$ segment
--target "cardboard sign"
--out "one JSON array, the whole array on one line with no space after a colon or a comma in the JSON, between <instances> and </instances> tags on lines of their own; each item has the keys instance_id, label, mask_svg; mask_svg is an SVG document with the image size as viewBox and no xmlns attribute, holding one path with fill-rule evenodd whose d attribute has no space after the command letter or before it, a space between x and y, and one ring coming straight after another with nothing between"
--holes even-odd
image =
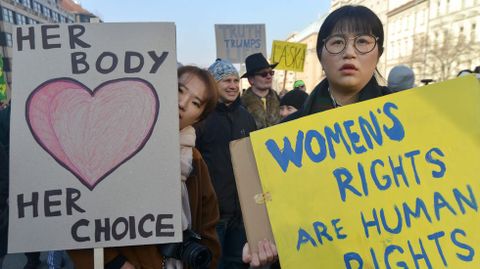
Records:
<instances>
[{"instance_id":1,"label":"cardboard sign","mask_svg":"<svg viewBox=\"0 0 480 269\"><path fill-rule=\"evenodd\" d=\"M251 138L248 137L230 142L230 147L232 166L234 171L236 184L239 198L248 242L252 252L258 252L258 243L262 240L267 239L274 243L272 231L265 204L268 199L268 194L263 193L250 139Z\"/></svg>"},{"instance_id":2,"label":"cardboard sign","mask_svg":"<svg viewBox=\"0 0 480 269\"><path fill-rule=\"evenodd\" d=\"M299 72L303 72L307 47L307 45L302 43L297 43L281 41L274 40L272 46L272 63L278 63L275 69L283 70L287 70Z\"/></svg>"},{"instance_id":3,"label":"cardboard sign","mask_svg":"<svg viewBox=\"0 0 480 269\"><path fill-rule=\"evenodd\" d=\"M233 63L244 63L246 57L255 53L261 53L266 57L266 43L265 24L252 24L232 25L228 24L224 25L218 23L215 27L216 42L217 58L227 59Z\"/></svg>"},{"instance_id":4,"label":"cardboard sign","mask_svg":"<svg viewBox=\"0 0 480 269\"><path fill-rule=\"evenodd\" d=\"M22 252L162 243L181 240L181 220L180 183L175 36L174 23L39 25L16 28L16 35L11 127L9 252Z\"/></svg>"},{"instance_id":5,"label":"cardboard sign","mask_svg":"<svg viewBox=\"0 0 480 269\"><path fill-rule=\"evenodd\" d=\"M318 268L470 268L480 267L480 235L478 231L480 191L478 164L480 160L480 85L473 75L398 93L316 114L252 133L251 140L264 192L270 192L271 200L267 202L268 213L277 245L282 268L310 268L313 263Z\"/></svg>"}]
</instances>

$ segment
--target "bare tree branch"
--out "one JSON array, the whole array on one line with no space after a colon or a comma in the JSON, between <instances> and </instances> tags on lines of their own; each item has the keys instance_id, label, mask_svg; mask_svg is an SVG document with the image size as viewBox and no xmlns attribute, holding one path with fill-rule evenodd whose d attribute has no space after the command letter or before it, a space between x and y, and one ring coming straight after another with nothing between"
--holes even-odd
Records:
<instances>
[{"instance_id":1,"label":"bare tree branch","mask_svg":"<svg viewBox=\"0 0 480 269\"><path fill-rule=\"evenodd\" d=\"M468 61L468 57L472 55L471 51L478 51L480 48L478 43L474 43L468 42L464 34L455 35L448 30L444 30L441 38L432 36L429 37L425 34L419 34L414 37L414 43L411 55L408 60L411 66L420 71L420 78L431 78L437 81L443 81L452 78L459 70L462 63Z\"/></svg>"}]
</instances>

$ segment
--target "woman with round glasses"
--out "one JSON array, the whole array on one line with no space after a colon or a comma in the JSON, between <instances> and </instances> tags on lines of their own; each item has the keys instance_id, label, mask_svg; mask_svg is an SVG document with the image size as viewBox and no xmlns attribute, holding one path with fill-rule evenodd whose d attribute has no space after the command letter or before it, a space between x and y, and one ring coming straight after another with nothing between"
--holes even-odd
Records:
<instances>
[{"instance_id":1,"label":"woman with round glasses","mask_svg":"<svg viewBox=\"0 0 480 269\"><path fill-rule=\"evenodd\" d=\"M376 66L383 51L384 36L382 23L376 15L367 7L347 5L337 9L327 16L320 29L317 41L317 55L327 77L317 85L306 101L302 109L282 120L289 121L307 115L350 104L382 96L392 92L387 88L379 85L375 76L380 74L376 71ZM243 260L253 267L262 266L270 263L276 259L276 248L270 241L258 242L259 253L250 253L248 244L244 247Z\"/></svg>"},{"instance_id":2,"label":"woman with round glasses","mask_svg":"<svg viewBox=\"0 0 480 269\"><path fill-rule=\"evenodd\" d=\"M326 76L327 77L315 87L302 110L286 118L285 122L303 116L337 107L346 105L382 96L392 92L387 88L379 85L376 78L379 74L376 68L379 59L383 52L384 33L381 21L371 10L363 6L354 6L348 5L335 10L326 18L319 31L317 42L317 54Z\"/></svg>"}]
</instances>

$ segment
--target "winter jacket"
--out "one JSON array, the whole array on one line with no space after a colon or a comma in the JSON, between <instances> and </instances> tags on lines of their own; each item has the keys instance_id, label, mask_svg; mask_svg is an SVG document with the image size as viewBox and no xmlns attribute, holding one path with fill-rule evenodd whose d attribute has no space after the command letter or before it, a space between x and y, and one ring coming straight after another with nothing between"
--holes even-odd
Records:
<instances>
[{"instance_id":1,"label":"winter jacket","mask_svg":"<svg viewBox=\"0 0 480 269\"><path fill-rule=\"evenodd\" d=\"M6 147L7 151L7 155L8 154L9 140L10 120L10 106L9 106L4 109L0 109L0 145Z\"/></svg>"},{"instance_id":2,"label":"winter jacket","mask_svg":"<svg viewBox=\"0 0 480 269\"><path fill-rule=\"evenodd\" d=\"M218 260L220 256L220 244L216 232L215 227L219 219L219 214L217 200L210 179L207 167L198 150L194 149L192 162L194 169L186 182L188 191L191 210L192 224L192 230L201 235L202 237L201 243L209 248L213 255L213 259L210 268L217 268ZM119 268L124 263L118 262L126 259L138 269L161 269L163 266L163 257L160 253L156 245L146 245L142 246L132 246L108 248L104 248L104 255L106 267L104 268L113 269ZM93 249L85 249L83 250L72 250L68 253L74 264L76 269L93 269Z\"/></svg>"},{"instance_id":3,"label":"winter jacket","mask_svg":"<svg viewBox=\"0 0 480 269\"><path fill-rule=\"evenodd\" d=\"M0 257L6 256L7 249L8 227L8 204L7 204L9 189L9 141L10 111L10 107L0 110Z\"/></svg>"},{"instance_id":4,"label":"winter jacket","mask_svg":"<svg viewBox=\"0 0 480 269\"><path fill-rule=\"evenodd\" d=\"M8 208L7 201L8 197L9 177L9 173L8 168L9 164L8 159L8 154L3 146L0 145L0 257L3 257L7 252L8 225Z\"/></svg>"},{"instance_id":5,"label":"winter jacket","mask_svg":"<svg viewBox=\"0 0 480 269\"><path fill-rule=\"evenodd\" d=\"M262 129L267 127L272 126L280 122L281 118L280 113L280 99L277 93L272 89L270 89L266 97L266 110L264 107L262 99L257 95L249 88L244 93L241 98L242 103L255 120L257 129Z\"/></svg>"},{"instance_id":6,"label":"winter jacket","mask_svg":"<svg viewBox=\"0 0 480 269\"><path fill-rule=\"evenodd\" d=\"M256 127L255 121L248 111L241 105L240 98L237 98L233 103L227 106L223 103L218 103L214 111L203 121L196 126L197 136L196 145L203 157L209 169L211 179L219 201L220 215L221 219L233 216L241 216L240 208L234 175L231 160L229 146L230 141L242 138L248 136L250 132L255 131Z\"/></svg>"},{"instance_id":7,"label":"winter jacket","mask_svg":"<svg viewBox=\"0 0 480 269\"><path fill-rule=\"evenodd\" d=\"M311 93L307 99L302 109L286 117L282 122L286 122L292 120L308 115L327 110L334 108L334 103L328 90L328 83L327 79L325 79L319 83ZM389 88L382 86L381 87L373 76L372 78L363 89L359 92L359 102L375 98L392 93L392 92Z\"/></svg>"}]
</instances>

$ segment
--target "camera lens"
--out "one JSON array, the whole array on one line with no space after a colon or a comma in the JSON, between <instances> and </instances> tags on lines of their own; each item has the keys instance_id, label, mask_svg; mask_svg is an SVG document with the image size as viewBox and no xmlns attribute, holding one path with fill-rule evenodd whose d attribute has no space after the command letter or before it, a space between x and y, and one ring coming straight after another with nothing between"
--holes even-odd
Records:
<instances>
[{"instance_id":1,"label":"camera lens","mask_svg":"<svg viewBox=\"0 0 480 269\"><path fill-rule=\"evenodd\" d=\"M210 250L205 246L199 243L201 239L201 236L190 230L185 230L183 236L183 242L179 243L174 243L164 244L158 245L159 252L166 257L174 258L182 261L194 269L203 269L209 267L212 259L212 254Z\"/></svg>"},{"instance_id":2,"label":"camera lens","mask_svg":"<svg viewBox=\"0 0 480 269\"><path fill-rule=\"evenodd\" d=\"M212 259L212 255L209 249L206 247L195 242L189 242L183 247L185 247L182 254L182 260L193 267L194 268L208 268Z\"/></svg>"}]
</instances>

